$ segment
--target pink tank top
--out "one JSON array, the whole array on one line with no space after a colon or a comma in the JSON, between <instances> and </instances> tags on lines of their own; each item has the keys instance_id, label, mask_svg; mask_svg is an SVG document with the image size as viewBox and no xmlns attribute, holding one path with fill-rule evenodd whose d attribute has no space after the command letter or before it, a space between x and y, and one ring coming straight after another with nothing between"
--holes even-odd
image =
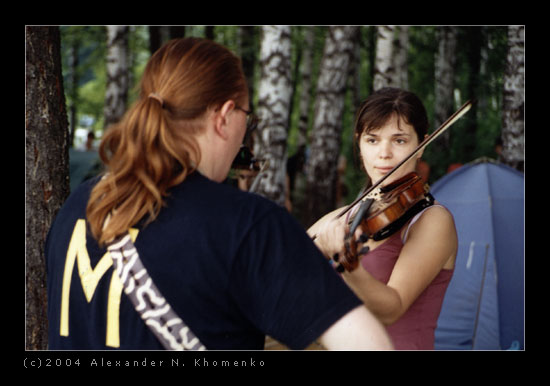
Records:
<instances>
[{"instance_id":1,"label":"pink tank top","mask_svg":"<svg viewBox=\"0 0 550 386\"><path fill-rule=\"evenodd\" d=\"M386 327L396 350L434 350L434 334L446 290L453 274L453 269L442 269L436 277L420 295L400 319L391 325ZM381 282L387 284L404 243L401 237L401 230L391 236L383 243L363 257L361 261L362 266L372 275ZM405 241L410 227L417 220L428 207L415 216L408 226L404 235Z\"/></svg>"}]
</instances>

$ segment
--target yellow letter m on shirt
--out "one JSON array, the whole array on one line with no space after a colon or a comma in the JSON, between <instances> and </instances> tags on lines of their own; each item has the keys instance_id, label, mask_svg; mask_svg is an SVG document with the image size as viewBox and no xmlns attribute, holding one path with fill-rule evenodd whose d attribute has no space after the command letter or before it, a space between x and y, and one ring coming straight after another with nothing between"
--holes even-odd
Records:
<instances>
[{"instance_id":1,"label":"yellow letter m on shirt","mask_svg":"<svg viewBox=\"0 0 550 386\"><path fill-rule=\"evenodd\" d=\"M67 252L63 280L61 308L60 331L60 336L69 336L69 300L72 274L76 260L81 284L88 303L92 300L96 288L99 282L107 270L112 266L113 262L109 253L105 253L93 270L86 246L86 225L85 220L80 219L76 222ZM107 306L107 310L106 345L112 347L120 347L119 332L119 317L120 303L123 286L115 270L113 270L110 285ZM130 229L130 234L133 242L137 237L138 229Z\"/></svg>"}]
</instances>

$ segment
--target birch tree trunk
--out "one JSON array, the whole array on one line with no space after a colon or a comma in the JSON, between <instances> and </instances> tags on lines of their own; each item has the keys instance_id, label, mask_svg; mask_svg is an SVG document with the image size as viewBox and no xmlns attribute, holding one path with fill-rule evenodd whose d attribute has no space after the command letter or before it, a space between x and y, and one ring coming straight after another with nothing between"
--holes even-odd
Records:
<instances>
[{"instance_id":1,"label":"birch tree trunk","mask_svg":"<svg viewBox=\"0 0 550 386\"><path fill-rule=\"evenodd\" d=\"M358 28L354 40L354 46L352 56L350 56L350 63L348 67L348 87L351 91L352 99L352 111L356 112L360 105L362 101L361 94L361 78L360 74L361 60L361 53L362 37Z\"/></svg>"},{"instance_id":2,"label":"birch tree trunk","mask_svg":"<svg viewBox=\"0 0 550 386\"><path fill-rule=\"evenodd\" d=\"M503 145L502 158L503 162L521 171L524 169L524 26L513 26L508 28L508 49L507 60L504 78L503 103L502 114L502 139Z\"/></svg>"},{"instance_id":3,"label":"birch tree trunk","mask_svg":"<svg viewBox=\"0 0 550 386\"><path fill-rule=\"evenodd\" d=\"M126 105L128 97L129 73L129 64L128 37L129 27L125 26L107 26L107 80L104 110L104 127L106 128L110 125L119 121L126 110Z\"/></svg>"},{"instance_id":4,"label":"birch tree trunk","mask_svg":"<svg viewBox=\"0 0 550 386\"><path fill-rule=\"evenodd\" d=\"M395 26L378 26L377 31L376 56L375 61L375 74L373 84L373 90L376 91L382 88L395 84L394 80L395 78L395 69L393 61L394 51L394 45L393 43L395 30Z\"/></svg>"},{"instance_id":5,"label":"birch tree trunk","mask_svg":"<svg viewBox=\"0 0 550 386\"><path fill-rule=\"evenodd\" d=\"M456 59L457 32L456 27L439 27L436 32L438 43L438 49L435 59L435 89L434 128L438 128L454 111L454 74ZM450 148L450 136L451 130L447 130L438 141L434 142L433 147L439 149L434 153L447 154Z\"/></svg>"},{"instance_id":6,"label":"birch tree trunk","mask_svg":"<svg viewBox=\"0 0 550 386\"><path fill-rule=\"evenodd\" d=\"M47 350L47 304L46 275L44 253L44 245L47 233L55 216L69 193L69 133L63 86L60 49L60 33L58 27L26 27L26 75L25 116L26 120L25 143L25 176L26 286L25 296L26 302L25 314L26 328L26 349L37 350Z\"/></svg>"},{"instance_id":7,"label":"birch tree trunk","mask_svg":"<svg viewBox=\"0 0 550 386\"><path fill-rule=\"evenodd\" d=\"M333 209L335 205L337 174L337 166L340 150L345 91L348 77L349 58L353 56L354 42L358 27L340 27L330 27L326 38L317 87L317 98L315 104L315 113L310 143L311 147L311 153L306 165L308 204L308 225Z\"/></svg>"},{"instance_id":8,"label":"birch tree trunk","mask_svg":"<svg viewBox=\"0 0 550 386\"><path fill-rule=\"evenodd\" d=\"M405 26L395 27L397 26L378 26L377 31L375 69L373 84L374 91L378 90L384 87L399 87L404 89L408 89L408 57L409 35L409 27Z\"/></svg>"},{"instance_id":9,"label":"birch tree trunk","mask_svg":"<svg viewBox=\"0 0 550 386\"><path fill-rule=\"evenodd\" d=\"M260 53L261 76L258 93L258 115L260 119L254 150L256 157L269 161L269 165L262 175L257 192L281 205L285 205L286 171L286 147L288 128L288 121L291 92L291 41L290 26L264 26L262 30L262 39Z\"/></svg>"},{"instance_id":10,"label":"birch tree trunk","mask_svg":"<svg viewBox=\"0 0 550 386\"><path fill-rule=\"evenodd\" d=\"M409 26L399 26L397 33L397 38L394 42L394 64L396 71L394 85L401 88L408 90L409 86L408 77L408 58L409 36Z\"/></svg>"},{"instance_id":11,"label":"birch tree trunk","mask_svg":"<svg viewBox=\"0 0 550 386\"><path fill-rule=\"evenodd\" d=\"M307 137L311 96L311 74L312 70L313 48L315 36L315 31L314 27L306 27L304 39L302 63L301 64L301 87L302 87L299 106L299 114L298 141L298 146L304 145L308 142Z\"/></svg>"}]
</instances>

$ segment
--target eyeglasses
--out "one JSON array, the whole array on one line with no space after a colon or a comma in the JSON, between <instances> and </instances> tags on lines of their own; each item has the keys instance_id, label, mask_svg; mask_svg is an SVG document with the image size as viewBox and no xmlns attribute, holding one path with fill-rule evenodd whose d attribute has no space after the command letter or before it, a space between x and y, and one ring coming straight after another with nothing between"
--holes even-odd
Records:
<instances>
[{"instance_id":1,"label":"eyeglasses","mask_svg":"<svg viewBox=\"0 0 550 386\"><path fill-rule=\"evenodd\" d=\"M259 122L259 118L251 111L246 110L238 106L235 107L235 108L242 111L246 114L247 118L246 125L246 131L245 138L246 138L256 129Z\"/></svg>"}]
</instances>

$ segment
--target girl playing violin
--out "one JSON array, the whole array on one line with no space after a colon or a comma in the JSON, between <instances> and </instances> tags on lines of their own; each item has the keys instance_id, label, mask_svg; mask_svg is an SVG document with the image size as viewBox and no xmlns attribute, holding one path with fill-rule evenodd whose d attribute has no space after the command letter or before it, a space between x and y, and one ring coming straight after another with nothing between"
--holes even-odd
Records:
<instances>
[{"instance_id":1,"label":"girl playing violin","mask_svg":"<svg viewBox=\"0 0 550 386\"><path fill-rule=\"evenodd\" d=\"M343 279L364 302L386 327L396 349L434 349L434 333L446 289L452 277L457 248L457 237L454 221L450 212L436 202L419 212L398 231L386 239L375 241L371 238L361 245L362 251L359 255L360 263L355 270L342 272ZM384 88L372 94L361 106L357 116L353 140L358 144L363 167L370 182L374 183L386 175L412 152L427 135L428 121L425 108L417 96L410 92L395 88ZM324 216L307 231L328 257L337 262L344 253L344 241L350 219L358 210L358 203L343 216L336 218L341 208ZM422 155L421 151L383 181L382 186L386 186L409 173L415 171L416 165ZM360 227L354 237L360 237Z\"/></svg>"}]
</instances>

